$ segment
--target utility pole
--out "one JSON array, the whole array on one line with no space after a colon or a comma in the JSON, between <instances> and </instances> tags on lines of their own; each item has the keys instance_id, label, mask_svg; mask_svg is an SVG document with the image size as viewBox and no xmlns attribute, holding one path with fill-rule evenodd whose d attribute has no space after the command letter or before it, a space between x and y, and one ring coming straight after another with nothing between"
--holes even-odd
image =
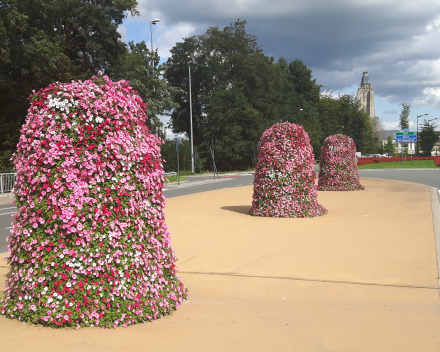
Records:
<instances>
[{"instance_id":1,"label":"utility pole","mask_svg":"<svg viewBox=\"0 0 440 352\"><path fill-rule=\"evenodd\" d=\"M190 114L190 131L191 155L191 171L194 175L195 172L194 167L194 159L193 140L193 131L192 112L192 103L191 84L191 76L190 63L189 66L189 86Z\"/></svg>"}]
</instances>

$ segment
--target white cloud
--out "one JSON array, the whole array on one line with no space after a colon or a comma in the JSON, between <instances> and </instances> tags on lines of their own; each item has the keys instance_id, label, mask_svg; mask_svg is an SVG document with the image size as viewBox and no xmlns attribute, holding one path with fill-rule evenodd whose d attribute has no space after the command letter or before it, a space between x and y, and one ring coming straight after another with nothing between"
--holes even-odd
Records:
<instances>
[{"instance_id":1,"label":"white cloud","mask_svg":"<svg viewBox=\"0 0 440 352\"><path fill-rule=\"evenodd\" d=\"M391 122L383 122L384 128L386 130L400 129L399 125L399 121L393 121ZM412 121L410 121L409 124L410 129L414 127L415 129L417 124Z\"/></svg>"},{"instance_id":2,"label":"white cloud","mask_svg":"<svg viewBox=\"0 0 440 352\"><path fill-rule=\"evenodd\" d=\"M399 123L398 121L395 121L391 122L385 122L383 123L385 131L386 130L400 129L399 128L398 123Z\"/></svg>"},{"instance_id":3,"label":"white cloud","mask_svg":"<svg viewBox=\"0 0 440 352\"><path fill-rule=\"evenodd\" d=\"M161 31L160 37L156 40L158 50L161 57L167 57L171 56L170 49L178 42L183 41L183 38L191 36L195 33L196 26L191 23L183 23L183 22L171 27L165 27L165 29Z\"/></svg>"},{"instance_id":4,"label":"white cloud","mask_svg":"<svg viewBox=\"0 0 440 352\"><path fill-rule=\"evenodd\" d=\"M127 27L123 24L122 24L118 27L117 31L121 34L121 40L124 42L128 41L127 40Z\"/></svg>"},{"instance_id":5,"label":"white cloud","mask_svg":"<svg viewBox=\"0 0 440 352\"><path fill-rule=\"evenodd\" d=\"M418 2L411 0L368 0L358 1L336 0L295 0L194 0L190 1L174 0L138 0L141 17L126 19L125 24L144 23L142 30L149 36L149 20L156 16L163 21L154 28L155 42L161 57L169 57L169 50L184 37L203 33L211 26L223 27L238 19L247 20L247 32L256 36L266 55L284 58L288 61L299 59L312 69L313 77L326 88L342 92L360 83L363 70L368 69L376 97L391 104L410 103L412 107L423 106L440 107L439 87L440 83L440 0L425 0Z\"/></svg>"}]
</instances>

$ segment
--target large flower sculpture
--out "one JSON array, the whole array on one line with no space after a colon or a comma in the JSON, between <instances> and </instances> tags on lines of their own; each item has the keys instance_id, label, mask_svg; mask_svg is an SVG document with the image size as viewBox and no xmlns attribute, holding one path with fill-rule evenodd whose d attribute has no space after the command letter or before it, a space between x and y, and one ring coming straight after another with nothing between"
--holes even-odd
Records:
<instances>
[{"instance_id":1,"label":"large flower sculpture","mask_svg":"<svg viewBox=\"0 0 440 352\"><path fill-rule=\"evenodd\" d=\"M317 192L315 184L314 157L309 137L302 126L286 122L276 124L264 132L260 140L258 159L254 179L254 189L251 215L270 217L315 217L327 213L326 209L317 202Z\"/></svg>"},{"instance_id":2,"label":"large flower sculpture","mask_svg":"<svg viewBox=\"0 0 440 352\"><path fill-rule=\"evenodd\" d=\"M356 149L354 141L349 137L342 134L338 134L327 137L323 144L322 148L318 186L318 190L327 191L343 191L362 190L365 188L360 183L359 178L359 174L357 166Z\"/></svg>"},{"instance_id":3,"label":"large flower sculpture","mask_svg":"<svg viewBox=\"0 0 440 352\"><path fill-rule=\"evenodd\" d=\"M26 121L22 129L15 160L16 174L15 195L18 209L11 232L8 261L11 266L12 272L0 303L0 312L10 318L56 327L72 327L91 326L114 327L149 321L170 313L187 297L187 291L176 272L176 260L164 220L165 199L162 192L164 178L158 138L150 134L146 125L145 105L126 81L113 82L105 76L66 84L56 83L33 94Z\"/></svg>"}]
</instances>

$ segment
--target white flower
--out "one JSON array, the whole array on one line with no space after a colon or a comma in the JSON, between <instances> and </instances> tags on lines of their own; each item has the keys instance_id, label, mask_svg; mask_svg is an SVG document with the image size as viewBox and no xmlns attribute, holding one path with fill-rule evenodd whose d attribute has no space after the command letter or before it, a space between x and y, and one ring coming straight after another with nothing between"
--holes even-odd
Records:
<instances>
[{"instance_id":1,"label":"white flower","mask_svg":"<svg viewBox=\"0 0 440 352\"><path fill-rule=\"evenodd\" d=\"M69 282L67 282L66 285L67 287L71 287L71 283Z\"/></svg>"}]
</instances>

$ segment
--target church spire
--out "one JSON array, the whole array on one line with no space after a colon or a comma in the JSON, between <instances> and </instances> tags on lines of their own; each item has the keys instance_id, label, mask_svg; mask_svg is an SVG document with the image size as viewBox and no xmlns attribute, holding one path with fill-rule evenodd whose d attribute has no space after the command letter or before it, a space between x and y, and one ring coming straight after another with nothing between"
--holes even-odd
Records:
<instances>
[{"instance_id":1,"label":"church spire","mask_svg":"<svg viewBox=\"0 0 440 352\"><path fill-rule=\"evenodd\" d=\"M374 95L373 86L369 79L368 72L369 71L365 70L362 78L361 83L358 87L357 98L360 102L360 108L364 110L368 113L370 117L375 117L375 112Z\"/></svg>"},{"instance_id":2,"label":"church spire","mask_svg":"<svg viewBox=\"0 0 440 352\"><path fill-rule=\"evenodd\" d=\"M361 86L368 85L372 85L370 81L369 80L368 72L366 69L363 73L363 76L361 82Z\"/></svg>"}]
</instances>

